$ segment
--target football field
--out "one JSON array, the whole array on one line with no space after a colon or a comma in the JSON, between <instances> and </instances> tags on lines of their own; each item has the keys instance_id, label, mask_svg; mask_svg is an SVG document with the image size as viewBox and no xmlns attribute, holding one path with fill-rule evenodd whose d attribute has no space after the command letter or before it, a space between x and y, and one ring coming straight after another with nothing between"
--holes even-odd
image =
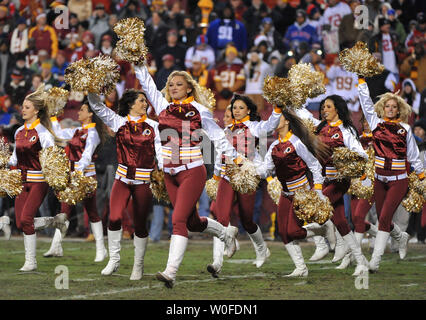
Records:
<instances>
[{"instance_id":1,"label":"football field","mask_svg":"<svg viewBox=\"0 0 426 320\"><path fill-rule=\"evenodd\" d=\"M225 258L220 278L214 279L206 270L206 265L212 261L212 240L190 240L174 288L170 290L155 279L156 272L165 270L168 255L169 241L165 240L158 243L149 243L145 257L144 275L140 281L129 281L133 263L133 240L123 240L122 245L120 270L111 276L102 276L100 272L108 262L94 263L95 243L74 239L67 239L63 242L64 258L44 258L43 253L47 251L50 245L50 238L39 238L37 242L37 255L38 269L34 272L22 273L17 270L24 264L24 249L23 238L13 237L10 241L0 240L0 300L92 300L114 300L118 299L157 300L300 300L308 299L319 300L359 300L370 299L387 300L391 299L414 300L424 300L426 296L426 245L409 243L409 251L405 260L401 261L397 253L386 252L381 263L379 273L366 275L362 278L353 278L354 265L345 270L335 270L336 264L330 263L334 253L329 254L324 260L312 263L308 261L315 249L312 242L301 243L303 253L309 269L309 276L305 278L285 278L284 275L291 273L294 266L282 242L267 242L272 257L258 270L252 263L255 255L252 243L241 236L240 249L231 259ZM368 244L363 243L363 253L370 259Z\"/></svg>"}]
</instances>

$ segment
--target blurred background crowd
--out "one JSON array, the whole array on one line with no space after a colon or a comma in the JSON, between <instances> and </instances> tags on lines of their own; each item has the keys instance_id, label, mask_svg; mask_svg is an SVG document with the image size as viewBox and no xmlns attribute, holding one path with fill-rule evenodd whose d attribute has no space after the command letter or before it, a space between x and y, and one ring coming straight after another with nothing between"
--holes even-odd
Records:
<instances>
[{"instance_id":1,"label":"blurred background crowd","mask_svg":"<svg viewBox=\"0 0 426 320\"><path fill-rule=\"evenodd\" d=\"M186 70L203 86L210 88L216 96L215 118L222 128L229 120L226 109L234 93L247 94L254 100L263 119L267 119L273 108L262 97L263 80L268 75L286 76L292 65L301 62L308 62L325 75L326 95L337 94L345 98L352 113L354 123L361 129L356 76L345 71L339 64L338 54L343 48L351 47L359 40L366 42L370 50L385 66L385 72L367 80L373 100L387 91L397 92L411 105L414 111L410 120L421 151L425 150L426 130L426 0L222 0L215 1L207 0L152 0L1 0L0 5L0 134L13 145L14 132L22 123L20 108L25 96L44 83L46 88L64 85L64 72L69 64L82 58L90 58L100 54L111 55L120 66L121 79L112 93L104 97L104 103L114 111L125 89L140 87L131 64L117 59L112 51L118 38L113 30L114 24L123 18L139 17L145 21L145 38L149 53L147 60L149 69L159 89L163 88L170 73L175 70ZM98 183L98 211L107 226L109 193L114 177L116 164L113 132L103 148L96 164ZM265 183L260 184L255 209L255 221L273 240L275 205L266 192ZM170 227L171 207L161 203L154 203L150 235L151 241L158 241ZM84 93L72 91L64 113L59 119L63 127L78 127L77 113L84 98ZM77 206L69 230L70 234L92 238L81 207ZM424 243L426 232L418 226L419 215L410 214L407 232ZM40 215L54 215L59 206L53 193L49 193L40 209ZM132 233L131 200L123 222L124 238L130 238ZM13 199L2 198L0 215L13 216ZM200 215L209 215L209 200L205 192L199 202ZM306 106L316 117L320 117L318 107L323 96L309 101ZM238 225L238 211L234 217L234 223ZM207 165L211 176L213 166ZM271 143L276 137L268 138Z\"/></svg>"}]
</instances>

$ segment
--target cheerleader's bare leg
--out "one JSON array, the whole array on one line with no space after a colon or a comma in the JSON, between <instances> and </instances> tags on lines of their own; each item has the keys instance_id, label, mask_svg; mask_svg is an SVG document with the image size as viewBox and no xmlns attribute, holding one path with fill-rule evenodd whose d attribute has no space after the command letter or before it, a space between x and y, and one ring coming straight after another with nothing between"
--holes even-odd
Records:
<instances>
[{"instance_id":1,"label":"cheerleader's bare leg","mask_svg":"<svg viewBox=\"0 0 426 320\"><path fill-rule=\"evenodd\" d=\"M34 225L34 218L48 190L48 185L44 182L38 182L36 183L24 183L23 191L15 198L15 210L18 228L23 230L24 235L25 257L25 261L24 265L19 271L32 271L37 269L36 252L36 235Z\"/></svg>"},{"instance_id":2,"label":"cheerleader's bare leg","mask_svg":"<svg viewBox=\"0 0 426 320\"><path fill-rule=\"evenodd\" d=\"M193 231L204 232L216 237L225 242L225 249L233 246L233 250L232 255L235 251L235 238L239 229L232 227L225 227L217 221L207 218L200 218L196 212L195 207L198 200L204 188L206 177L206 170L204 166L201 166L180 172L176 175L165 174L165 183L169 196L174 208L172 219L173 227L169 251L169 256L166 269L162 272L157 273L157 279L165 283L166 287L171 288L173 287L178 269L183 259L188 241L188 235L187 230Z\"/></svg>"}]
</instances>

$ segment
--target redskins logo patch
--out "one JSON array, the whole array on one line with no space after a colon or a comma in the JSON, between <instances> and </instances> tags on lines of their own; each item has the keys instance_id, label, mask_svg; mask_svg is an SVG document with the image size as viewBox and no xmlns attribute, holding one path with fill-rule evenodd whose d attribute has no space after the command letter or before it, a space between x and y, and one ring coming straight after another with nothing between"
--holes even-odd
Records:
<instances>
[{"instance_id":1,"label":"redskins logo patch","mask_svg":"<svg viewBox=\"0 0 426 320\"><path fill-rule=\"evenodd\" d=\"M405 132L405 129L401 129L403 128L400 129L396 132L399 134L405 134L406 130Z\"/></svg>"},{"instance_id":2,"label":"redskins logo patch","mask_svg":"<svg viewBox=\"0 0 426 320\"><path fill-rule=\"evenodd\" d=\"M334 139L338 139L340 137L339 133L336 133L330 138Z\"/></svg>"},{"instance_id":3,"label":"redskins logo patch","mask_svg":"<svg viewBox=\"0 0 426 320\"><path fill-rule=\"evenodd\" d=\"M31 142L35 142L37 139L37 137L36 136L32 136L29 141Z\"/></svg>"},{"instance_id":4,"label":"redskins logo patch","mask_svg":"<svg viewBox=\"0 0 426 320\"><path fill-rule=\"evenodd\" d=\"M291 152L291 148L289 147L287 147L284 152L285 153L290 153Z\"/></svg>"},{"instance_id":5,"label":"redskins logo patch","mask_svg":"<svg viewBox=\"0 0 426 320\"><path fill-rule=\"evenodd\" d=\"M145 136L147 136L151 134L151 130L149 129L145 129L142 134Z\"/></svg>"},{"instance_id":6,"label":"redskins logo patch","mask_svg":"<svg viewBox=\"0 0 426 320\"><path fill-rule=\"evenodd\" d=\"M185 117L189 118L187 117L192 117L196 114L195 113L194 111L189 111L189 112L185 114Z\"/></svg>"}]
</instances>

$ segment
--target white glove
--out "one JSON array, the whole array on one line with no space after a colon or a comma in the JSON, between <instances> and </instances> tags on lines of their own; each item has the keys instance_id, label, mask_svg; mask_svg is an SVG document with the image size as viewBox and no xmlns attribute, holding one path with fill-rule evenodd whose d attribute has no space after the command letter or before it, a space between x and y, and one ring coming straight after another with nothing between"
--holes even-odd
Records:
<instances>
[{"instance_id":1,"label":"white glove","mask_svg":"<svg viewBox=\"0 0 426 320\"><path fill-rule=\"evenodd\" d=\"M326 200L326 196L321 192L323 191L319 189L315 189L315 191L319 196L321 200Z\"/></svg>"},{"instance_id":2,"label":"white glove","mask_svg":"<svg viewBox=\"0 0 426 320\"><path fill-rule=\"evenodd\" d=\"M372 183L372 181L368 178L364 179L366 180L361 180L361 182L362 186L367 187L371 187Z\"/></svg>"}]
</instances>

